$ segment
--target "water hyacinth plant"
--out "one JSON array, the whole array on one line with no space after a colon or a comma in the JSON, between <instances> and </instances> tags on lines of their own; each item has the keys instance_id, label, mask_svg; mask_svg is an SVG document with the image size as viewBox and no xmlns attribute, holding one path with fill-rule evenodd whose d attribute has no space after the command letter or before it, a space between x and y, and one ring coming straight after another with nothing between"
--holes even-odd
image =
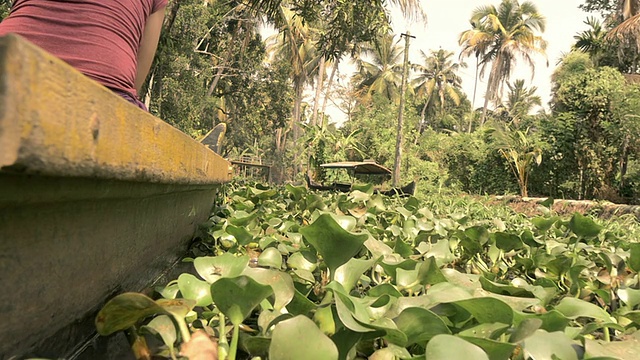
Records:
<instances>
[{"instance_id":1,"label":"water hyacinth plant","mask_svg":"<svg viewBox=\"0 0 640 360\"><path fill-rule=\"evenodd\" d=\"M274 188L259 186L239 186L228 191L227 202L214 210L201 241L193 249L193 274L186 273L157 290L158 300L131 293L119 295L106 304L95 321L99 332L105 335L125 329L133 336L135 347L159 357L180 358L181 348L198 329L218 340L217 353L218 359L342 359L524 359L636 359L640 351L640 249L638 220L597 221L580 214L561 217L546 209L546 215L533 218L464 198L401 198L380 196L367 186L350 193L321 193L290 185ZM165 345L145 348L144 337L155 336Z\"/></svg>"}]
</instances>

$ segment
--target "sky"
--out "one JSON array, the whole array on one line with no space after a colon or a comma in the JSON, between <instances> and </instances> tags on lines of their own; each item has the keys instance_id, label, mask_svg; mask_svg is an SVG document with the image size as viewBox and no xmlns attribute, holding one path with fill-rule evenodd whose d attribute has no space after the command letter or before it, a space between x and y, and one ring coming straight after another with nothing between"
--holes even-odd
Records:
<instances>
[{"instance_id":1,"label":"sky","mask_svg":"<svg viewBox=\"0 0 640 360\"><path fill-rule=\"evenodd\" d=\"M583 22L589 17L597 14L587 13L577 7L585 1L579 0L530 0L537 6L539 11L547 20L545 32L540 35L548 42L547 53L547 58L535 56L535 74L533 78L529 66L524 65L516 67L510 81L523 78L527 87L535 86L538 88L537 95L541 97L543 105L546 109L550 99L551 83L550 79L558 60L564 53L568 52L575 41L573 36L589 28ZM457 60L460 52L458 37L464 31L470 29L469 21L472 11L477 7L491 4L498 6L501 0L420 0L427 14L427 24L423 24L407 22L401 15L399 11L392 11L392 24L394 32L398 34L408 31L417 38L411 40L410 47L410 61L416 63L421 61L420 50L428 54L430 50L437 50L441 48L454 52ZM465 59L469 67L461 69L460 74L463 80L463 89L471 102L472 101L475 70L475 57ZM483 99L486 83L479 81L474 107L479 107L483 105ZM489 76L487 71L484 80Z\"/></svg>"}]
</instances>

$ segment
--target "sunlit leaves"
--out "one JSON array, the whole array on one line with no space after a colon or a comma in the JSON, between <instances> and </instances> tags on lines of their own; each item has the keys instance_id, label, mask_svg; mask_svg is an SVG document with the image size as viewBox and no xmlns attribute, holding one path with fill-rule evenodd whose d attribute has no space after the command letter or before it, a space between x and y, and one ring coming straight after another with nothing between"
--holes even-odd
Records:
<instances>
[{"instance_id":1,"label":"sunlit leaves","mask_svg":"<svg viewBox=\"0 0 640 360\"><path fill-rule=\"evenodd\" d=\"M270 286L262 285L251 278L247 276L240 276L233 278L224 278L220 279L211 285L211 295L216 305L231 321L235 325L241 324L244 320L259 303L274 292Z\"/></svg>"},{"instance_id":2,"label":"sunlit leaves","mask_svg":"<svg viewBox=\"0 0 640 360\"><path fill-rule=\"evenodd\" d=\"M125 293L117 296L110 300L100 311L97 316L95 321L97 330L101 335L109 335L117 331L125 330L137 323L140 320L152 315L164 313L164 309L147 296L135 293Z\"/></svg>"},{"instance_id":3,"label":"sunlit leaves","mask_svg":"<svg viewBox=\"0 0 640 360\"><path fill-rule=\"evenodd\" d=\"M430 360L468 359L489 360L489 358L485 352L479 347L458 337L450 335L437 335L427 344L426 351L426 358Z\"/></svg>"},{"instance_id":4,"label":"sunlit leaves","mask_svg":"<svg viewBox=\"0 0 640 360\"><path fill-rule=\"evenodd\" d=\"M364 242L369 237L365 234L353 234L343 229L334 219L330 214L323 214L310 225L299 230L308 242L322 255L327 266L333 275L338 267L342 265L359 252Z\"/></svg>"},{"instance_id":5,"label":"sunlit leaves","mask_svg":"<svg viewBox=\"0 0 640 360\"><path fill-rule=\"evenodd\" d=\"M219 209L210 221L210 239L204 240L201 247L212 251L193 260L197 276L186 273L158 290L163 299L155 301L140 294L126 294L109 302L95 321L102 335L131 328L162 337L165 357L170 346L178 346L190 329L205 327L212 333L222 319L243 327L239 347L250 355L281 359L347 359L356 356L372 359L415 358L519 359L526 355L534 359L582 359L584 351L602 356L624 354L634 343L628 335L640 325L640 292L636 289L640 250L636 243L628 244L606 227L582 215L565 219L555 216L528 219L518 216L488 214L484 205L470 211L473 203L458 201L460 208L434 203L425 208L417 198L401 199L384 197L363 192L353 195L312 193L305 189L290 186L276 192L260 187L239 189L230 196L232 202ZM191 323L191 327L177 328L175 318ZM224 246L223 239L233 239L232 247ZM303 335L305 341L290 341ZM614 346L602 341L608 336Z\"/></svg>"},{"instance_id":6,"label":"sunlit leaves","mask_svg":"<svg viewBox=\"0 0 640 360\"><path fill-rule=\"evenodd\" d=\"M313 321L303 316L296 316L294 318L280 322L276 326L273 331L271 343L269 350L270 358L280 360L297 360L301 359L316 360L333 360L338 359L338 350L333 341L323 334ZM303 342L301 336L305 336Z\"/></svg>"}]
</instances>

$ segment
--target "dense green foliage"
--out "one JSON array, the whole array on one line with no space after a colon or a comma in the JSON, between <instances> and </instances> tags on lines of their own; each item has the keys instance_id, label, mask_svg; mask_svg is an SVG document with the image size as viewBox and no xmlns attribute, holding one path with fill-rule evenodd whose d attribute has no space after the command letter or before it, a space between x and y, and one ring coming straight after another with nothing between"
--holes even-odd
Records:
<instances>
[{"instance_id":1,"label":"dense green foliage","mask_svg":"<svg viewBox=\"0 0 640 360\"><path fill-rule=\"evenodd\" d=\"M219 351L230 359L259 357L263 359L452 359L586 359L604 356L610 359L635 359L640 341L640 225L634 217L602 222L580 214L562 218L540 205L546 215L529 218L499 206L488 206L471 198L430 196L423 200L380 196L367 186L347 194L316 193L290 185L279 188L242 186L228 191L227 202L215 209L200 242L192 248L196 276L185 273L158 290L159 301L136 294L121 294L106 304L97 318L98 331L104 335L126 329L144 336L158 336L166 345L149 351L167 357L198 328L220 339Z\"/></svg>"},{"instance_id":2,"label":"dense green foliage","mask_svg":"<svg viewBox=\"0 0 640 360\"><path fill-rule=\"evenodd\" d=\"M476 194L516 193L560 198L597 199L636 203L640 200L640 138L640 93L629 74L635 74L638 62L634 26L630 21L640 8L636 0L615 1L585 0L582 8L605 16L603 23L591 18L586 23L591 27L575 36L577 42L557 67L552 81L553 95L548 110L543 109L536 87L527 87L524 80L510 78L511 69L518 64L530 64L545 48L544 18L532 2L509 0L487 1L470 14L470 28L461 30L459 55L441 50L423 51L423 59L411 59L401 162L401 183L419 179L423 187L439 191L460 191ZM391 169L394 165L395 143L403 55L399 37L390 33L388 5L399 5L408 17L421 18L425 16L417 1L318 1L298 0L206 1L186 0L169 2L158 54L147 83L144 99L153 113L197 139L221 121L229 126L221 154L232 159L245 155L273 165L272 178L275 182L302 181L307 171L319 181L326 176L317 166L324 161L374 159ZM460 73L465 57L475 58L476 74L488 81L484 110L472 109L468 96L462 91ZM345 121L331 125L327 103L345 111ZM350 58L356 62L356 74L341 74L340 65ZM512 167L527 154L537 154L520 172ZM2 1L0 9L5 16L10 4ZM269 39L261 38L266 33L274 33Z\"/></svg>"}]
</instances>

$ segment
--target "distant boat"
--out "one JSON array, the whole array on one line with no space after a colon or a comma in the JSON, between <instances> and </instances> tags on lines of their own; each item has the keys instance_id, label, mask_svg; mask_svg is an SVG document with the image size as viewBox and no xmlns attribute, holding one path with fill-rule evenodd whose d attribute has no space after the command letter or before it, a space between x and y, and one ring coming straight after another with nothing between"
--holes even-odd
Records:
<instances>
[{"instance_id":1,"label":"distant boat","mask_svg":"<svg viewBox=\"0 0 640 360\"><path fill-rule=\"evenodd\" d=\"M321 164L320 167L327 169L346 169L352 177L356 175L372 175L389 176L393 173L389 169L373 161L345 161L343 162L337 162ZM349 183L334 182L330 184L323 184L313 181L308 174L305 174L308 188L316 190L327 191L351 192L353 184ZM403 187L391 188L386 190L380 189L374 189L378 193L389 196L397 195L402 196L409 196L415 194L416 182L413 181Z\"/></svg>"}]
</instances>

